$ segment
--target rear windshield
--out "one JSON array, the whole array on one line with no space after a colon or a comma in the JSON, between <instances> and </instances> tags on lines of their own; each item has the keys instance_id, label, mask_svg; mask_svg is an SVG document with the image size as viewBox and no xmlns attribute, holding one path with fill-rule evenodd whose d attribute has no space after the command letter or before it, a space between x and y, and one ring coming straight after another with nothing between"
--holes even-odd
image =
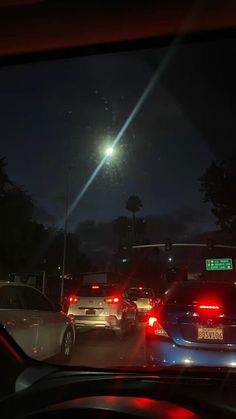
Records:
<instances>
[{"instance_id":1,"label":"rear windshield","mask_svg":"<svg viewBox=\"0 0 236 419\"><path fill-rule=\"evenodd\" d=\"M111 296L115 294L118 294L119 292L118 288L113 286L103 286L85 285L87 286L83 286L77 290L76 294L80 297L102 297Z\"/></svg>"},{"instance_id":2,"label":"rear windshield","mask_svg":"<svg viewBox=\"0 0 236 419\"><path fill-rule=\"evenodd\" d=\"M154 293L152 289L145 289L141 290L130 290L128 293L129 298L130 296L134 296L138 298L150 298L154 297Z\"/></svg>"},{"instance_id":3,"label":"rear windshield","mask_svg":"<svg viewBox=\"0 0 236 419\"><path fill-rule=\"evenodd\" d=\"M167 303L170 304L182 304L186 305L206 303L209 304L214 302L221 306L236 306L236 285L226 284L218 284L214 283L208 284L204 284L188 284L182 285L168 292Z\"/></svg>"}]
</instances>

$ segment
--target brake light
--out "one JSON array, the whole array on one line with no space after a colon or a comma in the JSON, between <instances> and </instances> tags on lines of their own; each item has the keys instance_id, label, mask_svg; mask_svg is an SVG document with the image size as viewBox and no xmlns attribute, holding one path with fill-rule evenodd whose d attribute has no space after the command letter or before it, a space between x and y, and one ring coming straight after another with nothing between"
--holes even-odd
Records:
<instances>
[{"instance_id":1,"label":"brake light","mask_svg":"<svg viewBox=\"0 0 236 419\"><path fill-rule=\"evenodd\" d=\"M143 290L143 287L140 287L137 289L142 290Z\"/></svg>"},{"instance_id":2,"label":"brake light","mask_svg":"<svg viewBox=\"0 0 236 419\"><path fill-rule=\"evenodd\" d=\"M79 301L78 297L74 296L70 296L69 298L69 302L73 304L78 302Z\"/></svg>"},{"instance_id":3,"label":"brake light","mask_svg":"<svg viewBox=\"0 0 236 419\"><path fill-rule=\"evenodd\" d=\"M148 325L151 327L153 327L154 323L157 322L157 318L154 317L150 317L148 320Z\"/></svg>"},{"instance_id":4,"label":"brake light","mask_svg":"<svg viewBox=\"0 0 236 419\"><path fill-rule=\"evenodd\" d=\"M92 289L98 289L101 288L97 285L94 285L93 284Z\"/></svg>"},{"instance_id":5,"label":"brake light","mask_svg":"<svg viewBox=\"0 0 236 419\"><path fill-rule=\"evenodd\" d=\"M149 317L147 325L147 331L149 334L153 334L161 337L168 338L169 338L169 336L166 331L165 331L156 317L151 317L153 316Z\"/></svg>"},{"instance_id":6,"label":"brake light","mask_svg":"<svg viewBox=\"0 0 236 419\"><path fill-rule=\"evenodd\" d=\"M203 315L212 316L212 315L216 315L220 314L220 306L216 303L210 303L206 302L205 304L199 304L198 307L199 312Z\"/></svg>"},{"instance_id":7,"label":"brake light","mask_svg":"<svg viewBox=\"0 0 236 419\"><path fill-rule=\"evenodd\" d=\"M120 302L120 298L118 297L106 297L104 301L109 304L114 303L116 304Z\"/></svg>"},{"instance_id":8,"label":"brake light","mask_svg":"<svg viewBox=\"0 0 236 419\"><path fill-rule=\"evenodd\" d=\"M200 305L199 308L203 310L218 310L221 308L217 305Z\"/></svg>"}]
</instances>

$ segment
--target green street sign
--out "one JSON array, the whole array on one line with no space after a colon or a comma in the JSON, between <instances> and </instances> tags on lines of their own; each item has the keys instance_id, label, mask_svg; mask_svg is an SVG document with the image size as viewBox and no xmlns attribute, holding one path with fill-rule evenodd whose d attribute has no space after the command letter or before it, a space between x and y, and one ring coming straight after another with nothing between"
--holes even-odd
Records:
<instances>
[{"instance_id":1,"label":"green street sign","mask_svg":"<svg viewBox=\"0 0 236 419\"><path fill-rule=\"evenodd\" d=\"M230 258L225 258L221 259L206 259L205 262L205 266L207 271L220 271L229 270L233 270L233 260Z\"/></svg>"}]
</instances>

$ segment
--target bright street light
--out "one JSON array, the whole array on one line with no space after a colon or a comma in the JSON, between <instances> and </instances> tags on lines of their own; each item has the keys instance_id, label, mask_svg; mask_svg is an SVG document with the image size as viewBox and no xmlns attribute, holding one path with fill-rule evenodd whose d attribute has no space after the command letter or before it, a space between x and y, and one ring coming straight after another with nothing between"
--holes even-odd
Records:
<instances>
[{"instance_id":1,"label":"bright street light","mask_svg":"<svg viewBox=\"0 0 236 419\"><path fill-rule=\"evenodd\" d=\"M114 148L112 147L108 147L105 152L105 153L107 156L111 156L113 154L114 150Z\"/></svg>"}]
</instances>

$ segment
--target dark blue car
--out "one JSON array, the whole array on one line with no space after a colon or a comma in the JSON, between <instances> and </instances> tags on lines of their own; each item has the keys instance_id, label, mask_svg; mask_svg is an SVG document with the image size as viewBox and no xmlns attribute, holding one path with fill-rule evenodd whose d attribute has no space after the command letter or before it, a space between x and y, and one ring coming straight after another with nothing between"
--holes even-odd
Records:
<instances>
[{"instance_id":1,"label":"dark blue car","mask_svg":"<svg viewBox=\"0 0 236 419\"><path fill-rule=\"evenodd\" d=\"M165 294L160 305L153 311L148 320L146 328L146 350L147 364L161 366L183 366L232 367L236 367L236 285L227 283L186 281L181 283L175 283Z\"/></svg>"}]
</instances>

